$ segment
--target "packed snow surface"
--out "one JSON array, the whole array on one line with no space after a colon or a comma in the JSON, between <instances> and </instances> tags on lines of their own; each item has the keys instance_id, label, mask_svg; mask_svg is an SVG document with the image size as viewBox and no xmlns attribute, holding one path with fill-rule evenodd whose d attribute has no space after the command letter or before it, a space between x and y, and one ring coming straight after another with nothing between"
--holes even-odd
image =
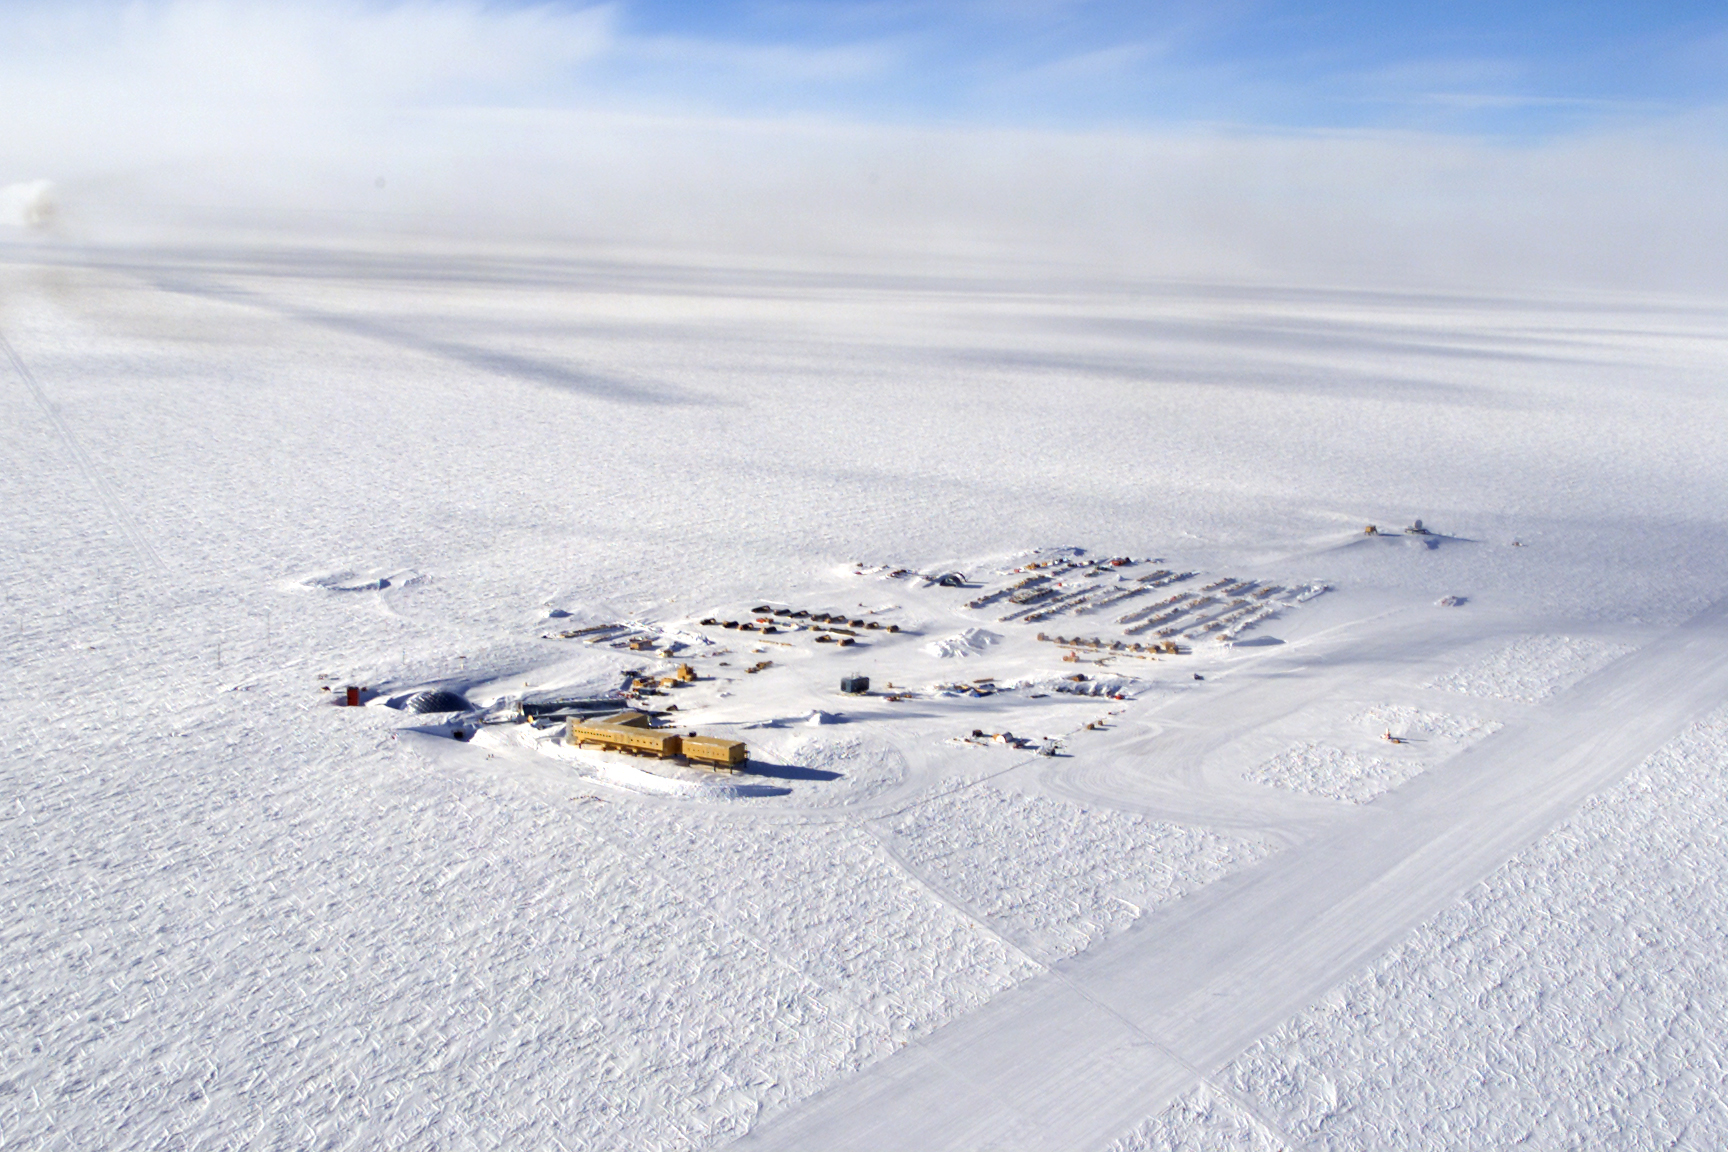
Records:
<instances>
[{"instance_id":1,"label":"packed snow surface","mask_svg":"<svg viewBox=\"0 0 1728 1152\"><path fill-rule=\"evenodd\" d=\"M1576 814L1410 934L1367 968L1252 1046L1218 1078L1229 1093L1277 1126L1293 1147L1335 1149L1446 1147L1720 1147L1728 1138L1728 1076L1720 1057L1720 1024L1728 1008L1716 948L1728 932L1728 913L1719 896L1728 879L1723 832L1728 818L1728 712L1720 712L1659 752L1622 783L1588 800ZM1283 1148L1283 1140L1264 1141L1259 1123L1226 1100L1205 1096L1180 1100L1111 1150L1219 1147Z\"/></svg>"},{"instance_id":2,"label":"packed snow surface","mask_svg":"<svg viewBox=\"0 0 1728 1152\"><path fill-rule=\"evenodd\" d=\"M14 230L0 238L0 503L6 521L0 687L13 746L0 766L0 1144L29 1147L1069 1148L1719 1145L1724 1137L1715 1049L1725 932L1721 718L1672 741L1728 698L1721 573L1728 570L1728 459L1701 429L1728 427L1728 312L1712 301L1347 292L958 269L946 276L728 266L609 252L225 247L102 248ZM533 698L622 703L626 687L661 727L748 742L744 773L573 747L517 706ZM418 693L450 693L467 712L411 712Z\"/></svg>"}]
</instances>

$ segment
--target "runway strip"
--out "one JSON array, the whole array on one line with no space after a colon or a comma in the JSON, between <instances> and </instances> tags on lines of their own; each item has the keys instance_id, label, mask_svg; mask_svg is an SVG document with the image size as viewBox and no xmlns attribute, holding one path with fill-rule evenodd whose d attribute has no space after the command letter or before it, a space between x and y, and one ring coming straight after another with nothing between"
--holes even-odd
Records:
<instances>
[{"instance_id":1,"label":"runway strip","mask_svg":"<svg viewBox=\"0 0 1728 1152\"><path fill-rule=\"evenodd\" d=\"M1123 934L1004 994L973 1014L767 1123L737 1146L774 1149L1027 1149L1095 1152L1350 976L1549 830L1587 797L1618 780L1701 716L1728 700L1728 604L1727 599L1374 804L1365 806L1323 834L1143 919Z\"/></svg>"}]
</instances>

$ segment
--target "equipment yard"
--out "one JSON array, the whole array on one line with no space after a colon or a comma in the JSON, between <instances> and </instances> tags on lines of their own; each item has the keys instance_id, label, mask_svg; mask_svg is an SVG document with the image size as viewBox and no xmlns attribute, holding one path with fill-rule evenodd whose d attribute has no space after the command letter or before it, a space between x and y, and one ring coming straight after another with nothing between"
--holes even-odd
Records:
<instances>
[{"instance_id":1,"label":"equipment yard","mask_svg":"<svg viewBox=\"0 0 1728 1152\"><path fill-rule=\"evenodd\" d=\"M575 771L603 779L609 758L627 756L774 778L796 752L783 730L845 724L850 732L922 761L929 742L1032 748L1050 757L1135 701L1161 705L1197 681L1250 667L1270 650L1264 645L1236 646L1245 630L1292 613L1326 589L1320 585L1289 590L1270 582L1181 572L1125 557L1092 559L1080 548L1062 548L974 562L975 582L941 567L927 574L892 565L814 580L807 600L830 606L813 610L770 599L677 616L642 611L628 621L585 622L583 605L554 606L548 614L575 626L541 636L546 641L581 641L584 651L531 670L532 692L516 681L390 686L374 694L377 705L395 707L440 693L473 706L444 726L483 749L531 747L570 763ZM1026 625L1108 611L1094 636L1031 635ZM834 608L848 596L878 590L854 578L873 575L890 583L891 597ZM1125 601L1187 583L1195 588L1168 594L1142 610L1116 613ZM783 793L821 794L827 781L780 784ZM1181 618L1184 630L1166 626L1148 643L1130 639L1152 625ZM638 773L664 773L646 762L634 766ZM998 613L1016 602L1039 608ZM608 695L592 691L609 680L616 684ZM994 724L987 742L978 723Z\"/></svg>"}]
</instances>

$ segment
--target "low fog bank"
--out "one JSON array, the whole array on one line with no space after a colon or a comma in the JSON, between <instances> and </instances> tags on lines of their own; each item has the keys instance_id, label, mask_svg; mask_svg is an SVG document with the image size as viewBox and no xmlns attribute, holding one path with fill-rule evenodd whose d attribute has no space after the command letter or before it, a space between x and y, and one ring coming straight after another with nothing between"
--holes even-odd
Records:
<instances>
[{"instance_id":1,"label":"low fog bank","mask_svg":"<svg viewBox=\"0 0 1728 1152\"><path fill-rule=\"evenodd\" d=\"M979 262L1046 263L1132 275L1273 278L1325 283L1491 287L1587 287L1716 292L1728 289L1728 223L1712 188L1728 187L1728 151L1694 146L1689 133L1631 134L1519 147L1379 135L1287 138L896 129L808 123L645 120L558 110L424 113L310 145L276 133L226 152L154 162L145 149L109 167L89 157L39 158L24 177L54 176L53 209L38 203L33 221L70 240L166 240L240 233L289 241L549 242L669 249L738 259L907 263L924 268Z\"/></svg>"}]
</instances>

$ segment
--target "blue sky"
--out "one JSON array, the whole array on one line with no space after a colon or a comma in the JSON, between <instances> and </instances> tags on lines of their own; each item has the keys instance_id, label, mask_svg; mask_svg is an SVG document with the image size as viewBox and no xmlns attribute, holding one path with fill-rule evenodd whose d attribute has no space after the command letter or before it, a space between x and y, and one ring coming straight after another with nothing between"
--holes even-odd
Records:
<instances>
[{"instance_id":1,"label":"blue sky","mask_svg":"<svg viewBox=\"0 0 1728 1152\"><path fill-rule=\"evenodd\" d=\"M1229 0L1206 4L1007 0L1001 3L798 2L772 3L636 0L613 7L614 48L591 66L620 97L749 114L799 112L867 119L1077 127L1199 124L1267 129L1407 129L1489 135L1542 136L1721 104L1728 95L1728 6L1721 3L1277 3Z\"/></svg>"},{"instance_id":2,"label":"blue sky","mask_svg":"<svg viewBox=\"0 0 1728 1152\"><path fill-rule=\"evenodd\" d=\"M652 115L706 115L994 128L1272 131L1386 130L1537 140L1728 109L1728 2L1638 3L1458 0L1454 3L1119 0L599 0L0 0L0 57L12 86L34 79L54 96L83 82L119 83L148 99L186 102L188 92L224 107L249 90L266 101L353 96L359 103L579 107Z\"/></svg>"}]
</instances>

